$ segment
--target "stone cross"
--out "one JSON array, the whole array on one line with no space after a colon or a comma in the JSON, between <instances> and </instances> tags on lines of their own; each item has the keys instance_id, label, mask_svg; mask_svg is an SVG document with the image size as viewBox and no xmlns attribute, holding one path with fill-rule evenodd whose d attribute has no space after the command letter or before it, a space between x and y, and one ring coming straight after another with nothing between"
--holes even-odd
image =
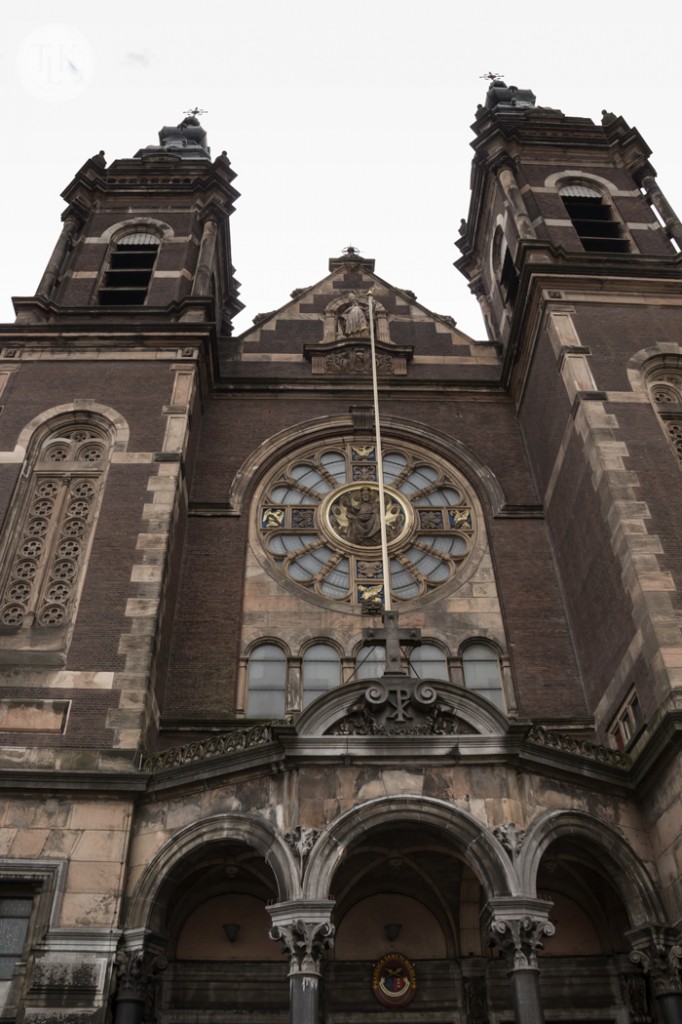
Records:
<instances>
[{"instance_id":1,"label":"stone cross","mask_svg":"<svg viewBox=\"0 0 682 1024\"><path fill-rule=\"evenodd\" d=\"M386 660L385 675L407 675L402 666L401 653L401 646L415 647L421 645L421 631L416 628L399 628L398 621L398 613L394 611L382 612L383 628L367 628L362 631L364 639L379 645L384 645L386 649Z\"/></svg>"}]
</instances>

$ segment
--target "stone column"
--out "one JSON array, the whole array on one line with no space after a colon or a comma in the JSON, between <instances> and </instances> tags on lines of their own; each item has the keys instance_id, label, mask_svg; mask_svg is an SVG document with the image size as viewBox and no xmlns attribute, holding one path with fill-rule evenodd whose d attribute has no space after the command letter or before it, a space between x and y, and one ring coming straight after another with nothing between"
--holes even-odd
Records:
<instances>
[{"instance_id":1,"label":"stone column","mask_svg":"<svg viewBox=\"0 0 682 1024\"><path fill-rule=\"evenodd\" d=\"M155 1019L154 1009L159 976L167 965L167 958L160 953L123 947L116 953L117 982L114 1013L114 1024L143 1024L147 1021Z\"/></svg>"},{"instance_id":2,"label":"stone column","mask_svg":"<svg viewBox=\"0 0 682 1024\"><path fill-rule=\"evenodd\" d=\"M330 921L332 901L310 901L298 900L285 904L277 904L268 908L273 921L270 938L283 943L284 949L290 958L289 980L290 984L290 1024L319 1024L321 965L323 952L333 946L334 927Z\"/></svg>"},{"instance_id":3,"label":"stone column","mask_svg":"<svg viewBox=\"0 0 682 1024\"><path fill-rule=\"evenodd\" d=\"M674 210L661 190L654 176L649 174L642 179L642 184L648 198L664 222L668 234L682 250L682 225Z\"/></svg>"},{"instance_id":4,"label":"stone column","mask_svg":"<svg viewBox=\"0 0 682 1024\"><path fill-rule=\"evenodd\" d=\"M204 223L197 266L192 289L192 295L201 296L211 294L211 289L217 233L217 221L210 216Z\"/></svg>"},{"instance_id":5,"label":"stone column","mask_svg":"<svg viewBox=\"0 0 682 1024\"><path fill-rule=\"evenodd\" d=\"M64 222L63 227L45 271L37 289L37 295L48 298L54 286L66 255L71 244L73 234L78 224L74 217L67 217Z\"/></svg>"},{"instance_id":6,"label":"stone column","mask_svg":"<svg viewBox=\"0 0 682 1024\"><path fill-rule=\"evenodd\" d=\"M508 154L502 154L496 161L492 169L499 181L508 203L520 239L536 239L537 235L529 216L523 198L516 182L514 162Z\"/></svg>"},{"instance_id":7,"label":"stone column","mask_svg":"<svg viewBox=\"0 0 682 1024\"><path fill-rule=\"evenodd\" d=\"M669 929L653 927L628 933L634 948L630 955L631 962L641 966L645 974L649 977L654 996L660 1012L662 1024L680 1024L682 1016L682 946L676 940L676 936Z\"/></svg>"},{"instance_id":8,"label":"stone column","mask_svg":"<svg viewBox=\"0 0 682 1024\"><path fill-rule=\"evenodd\" d=\"M516 1024L544 1024L544 1015L540 996L539 973L537 951L543 947L543 938L553 936L555 929L548 917L552 904L547 901L528 898L515 898L510 897L492 899L488 907L488 933L490 942L500 949L507 963L509 976L511 980L513 1005Z\"/></svg>"}]
</instances>

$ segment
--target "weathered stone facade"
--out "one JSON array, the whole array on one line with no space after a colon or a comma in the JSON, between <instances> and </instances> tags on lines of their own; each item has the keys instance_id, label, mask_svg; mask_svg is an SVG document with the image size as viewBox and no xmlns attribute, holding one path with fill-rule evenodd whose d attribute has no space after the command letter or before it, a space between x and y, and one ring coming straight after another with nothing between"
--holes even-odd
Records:
<instances>
[{"instance_id":1,"label":"weathered stone facade","mask_svg":"<svg viewBox=\"0 0 682 1024\"><path fill-rule=\"evenodd\" d=\"M461 230L459 265L481 303L489 340L477 342L375 273L374 262L350 248L330 261L328 275L234 338L229 319L241 308L230 256L229 215L237 195L228 158L211 160L203 128L191 117L128 160L88 160L67 189L64 228L35 296L15 300L18 321L0 336L0 785L0 1019L25 1024L359 1024L365 1022L672 1024L682 1019L682 695L682 556L675 494L682 458L681 227L655 180L644 141L622 119L606 114L602 125L536 105L534 95L494 82L476 117L471 211ZM372 343L376 345L383 459L377 445L371 391ZM378 539L384 520L392 612Z\"/></svg>"}]
</instances>

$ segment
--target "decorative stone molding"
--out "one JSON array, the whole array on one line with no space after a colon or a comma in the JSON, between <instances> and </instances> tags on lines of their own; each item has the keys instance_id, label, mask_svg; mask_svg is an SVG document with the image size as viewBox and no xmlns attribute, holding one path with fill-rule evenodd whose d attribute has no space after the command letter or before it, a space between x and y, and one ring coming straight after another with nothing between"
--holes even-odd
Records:
<instances>
[{"instance_id":1,"label":"decorative stone molding","mask_svg":"<svg viewBox=\"0 0 682 1024\"><path fill-rule=\"evenodd\" d=\"M455 710L440 700L438 690L432 683L420 682L404 677L385 676L380 680L372 681L360 699L348 707L348 713L328 730L328 735L345 736L405 736L474 734L475 730L457 714Z\"/></svg>"},{"instance_id":2,"label":"decorative stone molding","mask_svg":"<svg viewBox=\"0 0 682 1024\"><path fill-rule=\"evenodd\" d=\"M312 374L358 375L367 376L371 375L371 351L369 339L358 338L353 341L339 341L305 346L304 355L312 364ZM413 346L399 346L384 344L377 344L376 351L377 372L381 376L404 376L407 372L407 364L413 357Z\"/></svg>"},{"instance_id":3,"label":"decorative stone molding","mask_svg":"<svg viewBox=\"0 0 682 1024\"><path fill-rule=\"evenodd\" d=\"M469 1024L488 1024L489 1020L486 980L485 975L479 975L463 978L464 988L464 999L466 1010L466 1019Z\"/></svg>"},{"instance_id":4,"label":"decorative stone molding","mask_svg":"<svg viewBox=\"0 0 682 1024\"><path fill-rule=\"evenodd\" d=\"M329 922L305 921L300 919L287 923L274 924L269 934L273 940L282 942L286 953L291 957L290 974L320 974L322 953L327 949L333 948L335 927Z\"/></svg>"},{"instance_id":5,"label":"decorative stone molding","mask_svg":"<svg viewBox=\"0 0 682 1024\"><path fill-rule=\"evenodd\" d=\"M320 830L299 825L284 835L285 840L299 860L301 871L316 841L320 834Z\"/></svg>"},{"instance_id":6,"label":"decorative stone molding","mask_svg":"<svg viewBox=\"0 0 682 1024\"><path fill-rule=\"evenodd\" d=\"M509 855L513 861L520 850L526 834L525 830L518 829L513 821L508 823L504 823L493 828L493 835L501 844Z\"/></svg>"},{"instance_id":7,"label":"decorative stone molding","mask_svg":"<svg viewBox=\"0 0 682 1024\"><path fill-rule=\"evenodd\" d=\"M649 1010L646 989L646 981L643 973L635 973L627 972L619 975L622 998L628 1010L630 1024L651 1024L652 1019Z\"/></svg>"},{"instance_id":8,"label":"decorative stone molding","mask_svg":"<svg viewBox=\"0 0 682 1024\"><path fill-rule=\"evenodd\" d=\"M238 753L246 749L264 745L273 741L272 726L268 723L243 730L235 730L231 732L145 756L142 763L142 771L153 772L169 768L174 768L234 753Z\"/></svg>"},{"instance_id":9,"label":"decorative stone molding","mask_svg":"<svg viewBox=\"0 0 682 1024\"><path fill-rule=\"evenodd\" d=\"M154 952L142 950L132 950L122 947L117 951L115 961L117 978L116 1001L130 1001L144 1003L145 1007L143 1021L151 1021L155 1019L153 1013L156 987L161 974L169 963L164 955Z\"/></svg>"},{"instance_id":10,"label":"decorative stone molding","mask_svg":"<svg viewBox=\"0 0 682 1024\"><path fill-rule=\"evenodd\" d=\"M541 745L590 759L601 763L623 768L629 768L631 764L629 754L567 735L549 731L540 726L536 725L531 727L527 734L527 739Z\"/></svg>"},{"instance_id":11,"label":"decorative stone molding","mask_svg":"<svg viewBox=\"0 0 682 1024\"><path fill-rule=\"evenodd\" d=\"M682 993L682 947L666 929L652 927L635 936L630 933L634 948L630 955L631 962L641 967L651 980L654 993L658 996L674 993Z\"/></svg>"}]
</instances>

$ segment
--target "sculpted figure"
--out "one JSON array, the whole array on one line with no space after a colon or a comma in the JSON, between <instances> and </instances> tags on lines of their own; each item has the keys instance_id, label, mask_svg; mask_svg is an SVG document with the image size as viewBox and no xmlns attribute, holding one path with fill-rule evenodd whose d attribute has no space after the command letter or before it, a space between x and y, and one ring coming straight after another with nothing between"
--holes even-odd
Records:
<instances>
[{"instance_id":1,"label":"sculpted figure","mask_svg":"<svg viewBox=\"0 0 682 1024\"><path fill-rule=\"evenodd\" d=\"M343 326L343 334L347 337L355 335L366 335L368 332L368 325L366 316L355 295L351 294L351 305L341 314L341 318Z\"/></svg>"}]
</instances>

